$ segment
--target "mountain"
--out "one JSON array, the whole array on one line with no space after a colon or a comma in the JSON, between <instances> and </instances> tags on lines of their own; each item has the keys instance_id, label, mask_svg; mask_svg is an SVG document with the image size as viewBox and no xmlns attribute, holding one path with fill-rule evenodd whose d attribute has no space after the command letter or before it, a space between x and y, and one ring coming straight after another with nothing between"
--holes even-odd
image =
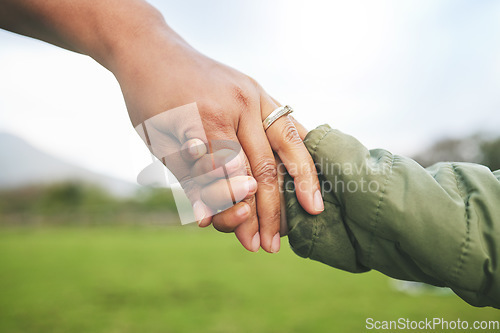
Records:
<instances>
[{"instance_id":1,"label":"mountain","mask_svg":"<svg viewBox=\"0 0 500 333\"><path fill-rule=\"evenodd\" d=\"M0 188L13 188L36 184L45 184L64 181L80 181L95 184L107 190L111 193L120 196L127 196L131 195L138 189L137 185L115 178L103 175L69 163L42 151L36 148L24 140L12 134L0 132Z\"/></svg>"}]
</instances>

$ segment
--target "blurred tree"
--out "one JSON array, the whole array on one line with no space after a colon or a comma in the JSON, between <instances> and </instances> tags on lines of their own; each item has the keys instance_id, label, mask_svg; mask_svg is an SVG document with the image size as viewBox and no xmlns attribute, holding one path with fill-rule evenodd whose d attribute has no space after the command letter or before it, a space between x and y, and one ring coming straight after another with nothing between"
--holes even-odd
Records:
<instances>
[{"instance_id":1,"label":"blurred tree","mask_svg":"<svg viewBox=\"0 0 500 333\"><path fill-rule=\"evenodd\" d=\"M0 191L0 223L30 223L34 221L46 223L139 223L153 221L166 221L172 224L178 222L173 214L177 212L174 199L170 189L163 188L159 189L145 188L138 192L135 196L127 198L119 198L113 196L101 188L91 184L76 182L66 182L54 184L33 186Z\"/></svg>"},{"instance_id":2,"label":"blurred tree","mask_svg":"<svg viewBox=\"0 0 500 333\"><path fill-rule=\"evenodd\" d=\"M82 185L74 183L63 183L61 184L56 184L47 188L46 190L42 192L42 195L37 206L39 210L45 213L66 212L73 212L78 209L79 209L83 202L86 194Z\"/></svg>"},{"instance_id":3,"label":"blurred tree","mask_svg":"<svg viewBox=\"0 0 500 333\"><path fill-rule=\"evenodd\" d=\"M139 201L139 205L143 210L150 211L158 211L167 210L176 211L176 207L174 198L172 192L169 188L148 188L138 193L137 198Z\"/></svg>"},{"instance_id":4,"label":"blurred tree","mask_svg":"<svg viewBox=\"0 0 500 333\"><path fill-rule=\"evenodd\" d=\"M500 137L495 140L487 141L481 143L482 159L482 164L489 166L491 170L500 170Z\"/></svg>"},{"instance_id":5,"label":"blurred tree","mask_svg":"<svg viewBox=\"0 0 500 333\"><path fill-rule=\"evenodd\" d=\"M414 156L415 160L425 167L432 165L438 162L450 161L459 162L469 162L482 164L488 167L492 170L496 170L500 169L500 138L492 139L482 135L476 135L461 139L444 139L436 143L427 150Z\"/></svg>"}]
</instances>

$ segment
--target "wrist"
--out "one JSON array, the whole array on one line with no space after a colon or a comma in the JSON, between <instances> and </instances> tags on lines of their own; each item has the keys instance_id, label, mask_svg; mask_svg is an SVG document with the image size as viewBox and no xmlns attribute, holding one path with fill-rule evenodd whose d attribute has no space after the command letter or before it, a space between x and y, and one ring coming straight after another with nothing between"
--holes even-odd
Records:
<instances>
[{"instance_id":1,"label":"wrist","mask_svg":"<svg viewBox=\"0 0 500 333\"><path fill-rule=\"evenodd\" d=\"M188 44L167 25L161 13L151 6L147 4L140 4L139 8L130 7L115 14L99 28L94 41L87 47L88 51L86 53L117 76L129 66L143 62L152 57L161 49L164 55L166 50L174 49L178 44Z\"/></svg>"}]
</instances>

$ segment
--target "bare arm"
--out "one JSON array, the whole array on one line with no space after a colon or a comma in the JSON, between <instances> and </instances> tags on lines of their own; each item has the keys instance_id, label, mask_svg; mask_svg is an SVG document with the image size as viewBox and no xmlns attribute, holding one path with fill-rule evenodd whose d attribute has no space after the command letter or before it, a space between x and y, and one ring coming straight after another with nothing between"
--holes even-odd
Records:
<instances>
[{"instance_id":1,"label":"bare arm","mask_svg":"<svg viewBox=\"0 0 500 333\"><path fill-rule=\"evenodd\" d=\"M299 201L310 214L318 214L324 209L319 189L319 184L313 162L299 135L292 118L287 116L279 119L265 132L261 121L280 105L254 79L201 54L190 46L166 24L161 14L146 2L137 0L0 0L0 27L18 33L37 38L70 50L88 55L110 70L119 81L131 120L135 126L159 114L178 107L196 103L208 140L227 140L239 143L244 151L248 175L254 177L258 184L257 194L206 221L222 231L233 231L245 248L254 251L260 246L269 252L277 252L279 248L280 205L276 167L273 151L281 157L297 184ZM182 133L176 139L180 145L195 137Z\"/></svg>"},{"instance_id":2,"label":"bare arm","mask_svg":"<svg viewBox=\"0 0 500 333\"><path fill-rule=\"evenodd\" d=\"M63 48L90 56L110 70L113 66L113 62L124 49L136 43L151 37L153 32L160 34L170 34L169 39L175 37L181 39L173 30L168 27L162 16L155 8L143 1L133 0L89 0L85 1L71 0L47 0L43 1L33 0L1 0L0 5L0 28L45 41Z\"/></svg>"}]
</instances>

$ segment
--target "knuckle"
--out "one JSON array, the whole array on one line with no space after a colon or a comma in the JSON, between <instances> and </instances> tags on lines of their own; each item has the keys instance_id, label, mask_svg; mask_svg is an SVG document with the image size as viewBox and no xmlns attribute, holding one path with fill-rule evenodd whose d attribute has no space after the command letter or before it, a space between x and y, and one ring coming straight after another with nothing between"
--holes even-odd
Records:
<instances>
[{"instance_id":1,"label":"knuckle","mask_svg":"<svg viewBox=\"0 0 500 333\"><path fill-rule=\"evenodd\" d=\"M207 133L208 139L210 139L210 134L217 133L218 136L222 135L229 136L235 132L234 120L231 113L227 111L228 109L221 106L204 106L202 111L200 111L202 120L203 126Z\"/></svg>"},{"instance_id":2,"label":"knuckle","mask_svg":"<svg viewBox=\"0 0 500 333\"><path fill-rule=\"evenodd\" d=\"M248 76L247 77L252 85L253 89L254 87L258 93L263 95L267 95L267 94L265 90L259 82L252 77Z\"/></svg>"},{"instance_id":3,"label":"knuckle","mask_svg":"<svg viewBox=\"0 0 500 333\"><path fill-rule=\"evenodd\" d=\"M252 170L254 176L258 182L267 183L272 183L277 181L277 169L276 164L274 160L265 158L258 163Z\"/></svg>"},{"instance_id":4,"label":"knuckle","mask_svg":"<svg viewBox=\"0 0 500 333\"><path fill-rule=\"evenodd\" d=\"M217 231L225 233L229 233L233 232L234 228L234 226L233 226L224 219L220 217L218 219L217 217L219 216L215 215L212 221L212 223L214 227Z\"/></svg>"},{"instance_id":5,"label":"knuckle","mask_svg":"<svg viewBox=\"0 0 500 333\"><path fill-rule=\"evenodd\" d=\"M250 103L250 98L251 98L247 90L238 85L233 85L231 88L232 96L242 109L246 109L249 107Z\"/></svg>"},{"instance_id":6,"label":"knuckle","mask_svg":"<svg viewBox=\"0 0 500 333\"><path fill-rule=\"evenodd\" d=\"M255 215L256 211L256 199L255 195L252 195L252 196L243 200L243 202L245 202L250 205L251 209L251 211L250 215Z\"/></svg>"},{"instance_id":7,"label":"knuckle","mask_svg":"<svg viewBox=\"0 0 500 333\"><path fill-rule=\"evenodd\" d=\"M243 151L242 157L244 161L244 166L246 174L247 175L253 177L253 174L250 163L247 157Z\"/></svg>"},{"instance_id":8,"label":"knuckle","mask_svg":"<svg viewBox=\"0 0 500 333\"><path fill-rule=\"evenodd\" d=\"M282 141L284 145L297 145L302 143L302 141L296 128L292 121L288 118L284 125L281 129L281 135Z\"/></svg>"},{"instance_id":9,"label":"knuckle","mask_svg":"<svg viewBox=\"0 0 500 333\"><path fill-rule=\"evenodd\" d=\"M234 105L235 109L241 114L247 113L251 111L257 111L257 108L260 113L260 94L254 84L249 80L248 82L244 81L240 83L230 85L230 91L231 95Z\"/></svg>"},{"instance_id":10,"label":"knuckle","mask_svg":"<svg viewBox=\"0 0 500 333\"><path fill-rule=\"evenodd\" d=\"M294 180L297 184L301 184L303 182L309 183L311 182L316 183L318 178L318 173L315 168L313 163L311 160L311 163L303 163L299 165L294 169L292 168L290 172Z\"/></svg>"},{"instance_id":11,"label":"knuckle","mask_svg":"<svg viewBox=\"0 0 500 333\"><path fill-rule=\"evenodd\" d=\"M316 175L317 173L314 162L312 160L310 161L304 161L304 162L301 166L300 170L300 174L307 175L312 175L310 174Z\"/></svg>"}]
</instances>

